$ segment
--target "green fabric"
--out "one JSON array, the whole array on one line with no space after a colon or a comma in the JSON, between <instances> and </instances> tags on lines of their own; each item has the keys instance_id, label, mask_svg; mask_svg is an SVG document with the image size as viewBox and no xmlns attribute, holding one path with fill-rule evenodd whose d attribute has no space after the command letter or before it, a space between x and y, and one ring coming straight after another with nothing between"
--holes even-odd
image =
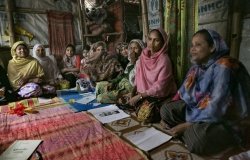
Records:
<instances>
[{"instance_id":1,"label":"green fabric","mask_svg":"<svg viewBox=\"0 0 250 160\"><path fill-rule=\"evenodd\" d=\"M118 76L112 80L109 82L114 84L115 85L116 85L124 78L128 78L130 72L134 67L134 65L130 65L129 67L128 65L125 71L129 71L126 73L124 73Z\"/></svg>"},{"instance_id":2,"label":"green fabric","mask_svg":"<svg viewBox=\"0 0 250 160\"><path fill-rule=\"evenodd\" d=\"M175 73L175 77L177 78L177 82L178 86L182 83L188 67L188 55L189 51L188 46L190 44L191 40L191 36L195 31L196 30L198 25L197 21L198 17L198 13L193 11L198 9L198 1L196 0L189 1L181 0L168 0L170 1L166 1L164 25L164 27L167 32L170 36L170 57L174 65L173 65Z\"/></svg>"},{"instance_id":3,"label":"green fabric","mask_svg":"<svg viewBox=\"0 0 250 160\"><path fill-rule=\"evenodd\" d=\"M118 85L111 89L108 88L109 84L110 85L112 84L106 81L98 82L96 86L96 90L97 102L102 103L116 103L119 97L128 93L132 92L133 88L133 86L132 86L127 78L123 78L118 84Z\"/></svg>"}]
</instances>

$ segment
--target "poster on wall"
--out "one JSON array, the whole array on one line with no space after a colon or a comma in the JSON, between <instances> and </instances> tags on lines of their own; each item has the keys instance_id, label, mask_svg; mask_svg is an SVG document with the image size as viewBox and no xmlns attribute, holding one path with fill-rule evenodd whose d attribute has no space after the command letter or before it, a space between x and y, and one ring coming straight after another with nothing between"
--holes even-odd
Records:
<instances>
[{"instance_id":1,"label":"poster on wall","mask_svg":"<svg viewBox=\"0 0 250 160\"><path fill-rule=\"evenodd\" d=\"M210 1L204 0L200 0L199 3L198 9L199 19L199 23L206 23L210 22L217 21L227 20L228 16L228 8L229 1L227 0L208 0Z\"/></svg>"},{"instance_id":2,"label":"poster on wall","mask_svg":"<svg viewBox=\"0 0 250 160\"><path fill-rule=\"evenodd\" d=\"M161 26L160 9L161 11L160 6L161 0L149 0L147 1L148 3L148 17L149 29L153 29L158 28Z\"/></svg>"},{"instance_id":3,"label":"poster on wall","mask_svg":"<svg viewBox=\"0 0 250 160\"><path fill-rule=\"evenodd\" d=\"M198 18L199 25L199 29L205 28L207 29L211 29L215 30L220 33L225 40L227 40L227 29L228 25L227 20L228 18L229 0L208 0L210 1L204 0L200 0L199 3L198 10L199 20Z\"/></svg>"}]
</instances>

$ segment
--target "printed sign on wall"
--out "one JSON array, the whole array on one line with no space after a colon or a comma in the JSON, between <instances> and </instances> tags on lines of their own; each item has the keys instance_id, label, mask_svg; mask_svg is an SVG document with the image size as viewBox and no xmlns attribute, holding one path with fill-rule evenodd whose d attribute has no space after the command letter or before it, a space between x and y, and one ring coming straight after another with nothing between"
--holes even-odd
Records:
<instances>
[{"instance_id":1,"label":"printed sign on wall","mask_svg":"<svg viewBox=\"0 0 250 160\"><path fill-rule=\"evenodd\" d=\"M149 29L153 29L158 28L162 25L161 24L160 11L159 13L160 7L159 9L160 5L160 0L149 0L147 1L148 3L148 17L149 25Z\"/></svg>"}]
</instances>

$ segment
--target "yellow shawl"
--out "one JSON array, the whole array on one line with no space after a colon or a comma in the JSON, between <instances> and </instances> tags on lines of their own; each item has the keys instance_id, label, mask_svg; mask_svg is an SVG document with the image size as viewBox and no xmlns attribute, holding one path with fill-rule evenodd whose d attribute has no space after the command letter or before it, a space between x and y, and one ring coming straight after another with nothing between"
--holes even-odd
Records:
<instances>
[{"instance_id":1,"label":"yellow shawl","mask_svg":"<svg viewBox=\"0 0 250 160\"><path fill-rule=\"evenodd\" d=\"M22 41L17 41L19 42L14 43L11 49L11 52L12 58L9 62L8 67L8 75L10 83L15 91L21 87L18 83L18 81L22 78L26 77L35 78L40 78L44 76L44 72L41 66L37 60L29 55L27 57L23 58L18 57L16 53L16 49L18 45L22 45L26 46L28 50L30 50L29 49L26 43Z\"/></svg>"}]
</instances>

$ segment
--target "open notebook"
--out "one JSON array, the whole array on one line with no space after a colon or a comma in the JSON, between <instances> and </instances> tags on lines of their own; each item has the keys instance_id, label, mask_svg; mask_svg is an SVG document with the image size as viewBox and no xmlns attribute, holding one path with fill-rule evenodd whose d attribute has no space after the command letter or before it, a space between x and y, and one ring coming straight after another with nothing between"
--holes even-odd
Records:
<instances>
[{"instance_id":1,"label":"open notebook","mask_svg":"<svg viewBox=\"0 0 250 160\"><path fill-rule=\"evenodd\" d=\"M11 144L0 156L0 160L28 160L32 155L39 145L41 144L42 140L17 140Z\"/></svg>"}]
</instances>

